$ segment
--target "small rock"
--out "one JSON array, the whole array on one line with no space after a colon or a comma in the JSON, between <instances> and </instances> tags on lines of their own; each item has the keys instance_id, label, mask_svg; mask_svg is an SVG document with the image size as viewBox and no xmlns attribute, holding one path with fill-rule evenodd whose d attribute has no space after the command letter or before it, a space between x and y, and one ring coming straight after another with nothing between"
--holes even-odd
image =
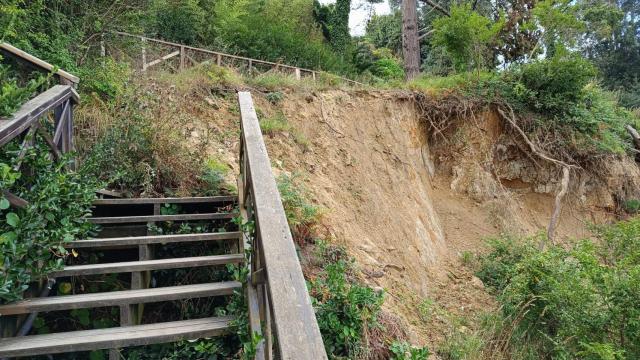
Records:
<instances>
[{"instance_id":1,"label":"small rock","mask_svg":"<svg viewBox=\"0 0 640 360\"><path fill-rule=\"evenodd\" d=\"M474 276L473 276L471 280L472 285L477 288L482 289L484 289L484 285L483 283L478 277Z\"/></svg>"}]
</instances>

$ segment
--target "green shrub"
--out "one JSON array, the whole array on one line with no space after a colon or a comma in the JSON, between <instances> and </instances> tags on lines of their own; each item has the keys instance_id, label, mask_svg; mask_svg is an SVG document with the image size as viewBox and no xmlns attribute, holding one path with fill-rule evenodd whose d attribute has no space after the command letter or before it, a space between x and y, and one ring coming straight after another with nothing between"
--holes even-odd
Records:
<instances>
[{"instance_id":1,"label":"green shrub","mask_svg":"<svg viewBox=\"0 0 640 360\"><path fill-rule=\"evenodd\" d=\"M190 45L195 43L199 38L202 32L205 19L205 10L199 5L197 0L155 0L155 14L156 20L155 25L155 29L159 36L165 39L176 42Z\"/></svg>"},{"instance_id":2,"label":"green shrub","mask_svg":"<svg viewBox=\"0 0 640 360\"><path fill-rule=\"evenodd\" d=\"M48 80L47 76L40 75L38 76L34 75L31 80L28 81L24 84L20 84L18 80L18 74L11 69L8 65L0 64L0 117L7 117L11 115L38 92ZM2 61L2 57L0 55L0 61Z\"/></svg>"},{"instance_id":3,"label":"green shrub","mask_svg":"<svg viewBox=\"0 0 640 360\"><path fill-rule=\"evenodd\" d=\"M62 244L87 236L94 228L85 220L90 214L91 203L95 197L95 192L100 185L83 171L75 172L66 171L64 167L70 159L66 158L59 162L52 162L49 158L49 147L38 139L35 147L28 150L21 166L34 171L20 175L11 169L17 153L18 145L15 141L3 146L0 156L0 188L6 189L28 201L29 205L24 209L9 209L7 200L0 195L0 248L2 255L2 265L0 269L0 302L18 301L31 282L40 280L50 272L61 268L68 253Z\"/></svg>"},{"instance_id":4,"label":"green shrub","mask_svg":"<svg viewBox=\"0 0 640 360\"><path fill-rule=\"evenodd\" d=\"M265 97L271 104L276 105L280 103L284 98L284 94L282 92L278 91L273 91L275 92L269 92Z\"/></svg>"},{"instance_id":5,"label":"green shrub","mask_svg":"<svg viewBox=\"0 0 640 360\"><path fill-rule=\"evenodd\" d=\"M583 240L566 249L559 246L551 246L543 251L536 250L531 239L518 242L512 239L494 240L491 244L491 251L482 262L478 276L496 292L505 320L513 324L511 340L511 347L530 347L542 358L558 358L575 359L604 357L616 359L623 353L625 358L638 358L640 354L640 322L636 321L640 316L640 217L608 226L600 226L595 229L596 241Z\"/></svg>"},{"instance_id":6,"label":"green shrub","mask_svg":"<svg viewBox=\"0 0 640 360\"><path fill-rule=\"evenodd\" d=\"M319 208L310 202L308 192L304 187L299 184L297 175L291 176L282 173L277 179L277 184L284 208L288 223L293 235L294 241L301 245L312 240L314 236L314 230L320 219L321 213Z\"/></svg>"},{"instance_id":7,"label":"green shrub","mask_svg":"<svg viewBox=\"0 0 640 360\"><path fill-rule=\"evenodd\" d=\"M380 60L375 61L371 67L372 74L376 76L386 80L393 79L402 79L404 76L404 71L403 67L398 60L390 58L378 59Z\"/></svg>"},{"instance_id":8,"label":"green shrub","mask_svg":"<svg viewBox=\"0 0 640 360\"><path fill-rule=\"evenodd\" d=\"M504 23L500 21L494 22L472 10L469 4L464 5L453 5L450 10L450 16L437 18L432 24L434 32L433 37L433 44L444 48L452 58L455 68L458 72L462 72L474 69L479 70L484 67L493 63L493 59L488 47L494 40Z\"/></svg>"},{"instance_id":9,"label":"green shrub","mask_svg":"<svg viewBox=\"0 0 640 360\"><path fill-rule=\"evenodd\" d=\"M514 91L519 100L540 111L554 115L563 114L585 98L585 86L596 76L596 68L587 60L576 54L567 54L559 53L549 59L539 60L521 66L516 72L519 83L515 86Z\"/></svg>"},{"instance_id":10,"label":"green shrub","mask_svg":"<svg viewBox=\"0 0 640 360\"><path fill-rule=\"evenodd\" d=\"M380 310L383 300L383 295L368 287L347 280L349 265L345 260L341 259L333 263L327 264L320 275L310 284L312 296L312 301L316 310L316 315L326 350L330 355L351 357L358 352L362 345L363 330L377 325L377 315Z\"/></svg>"},{"instance_id":11,"label":"green shrub","mask_svg":"<svg viewBox=\"0 0 640 360\"><path fill-rule=\"evenodd\" d=\"M392 354L391 360L428 360L430 353L427 347L416 347L406 342L395 341L389 348Z\"/></svg>"},{"instance_id":12,"label":"green shrub","mask_svg":"<svg viewBox=\"0 0 640 360\"><path fill-rule=\"evenodd\" d=\"M284 114L278 111L274 116L262 119L260 122L260 127L263 134L270 135L281 132L285 132L290 131L292 127L288 122Z\"/></svg>"},{"instance_id":13,"label":"green shrub","mask_svg":"<svg viewBox=\"0 0 640 360\"><path fill-rule=\"evenodd\" d=\"M222 190L228 190L228 187L225 183L225 178L230 168L225 164L213 158L211 158L206 161L203 173L201 177L205 184L205 186L202 190L202 195L208 196L219 195Z\"/></svg>"},{"instance_id":14,"label":"green shrub","mask_svg":"<svg viewBox=\"0 0 640 360\"><path fill-rule=\"evenodd\" d=\"M635 214L639 212L640 210L640 200L636 199L633 199L625 201L623 206L626 212L631 214Z\"/></svg>"},{"instance_id":15,"label":"green shrub","mask_svg":"<svg viewBox=\"0 0 640 360\"><path fill-rule=\"evenodd\" d=\"M111 56L103 59L99 62L94 64L81 67L79 71L79 75L82 80L79 85L80 91L84 93L92 93L104 100L110 100L123 93L126 89L131 71L128 65L122 62L116 62Z\"/></svg>"}]
</instances>

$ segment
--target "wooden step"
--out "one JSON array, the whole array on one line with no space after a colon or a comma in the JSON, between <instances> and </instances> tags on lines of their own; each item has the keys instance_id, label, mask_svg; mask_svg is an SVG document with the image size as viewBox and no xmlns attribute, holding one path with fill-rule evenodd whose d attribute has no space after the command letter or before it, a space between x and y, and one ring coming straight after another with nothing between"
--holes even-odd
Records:
<instances>
[{"instance_id":1,"label":"wooden step","mask_svg":"<svg viewBox=\"0 0 640 360\"><path fill-rule=\"evenodd\" d=\"M100 238L72 241L63 245L68 248L99 248L122 247L155 244L180 243L185 242L210 241L228 240L235 239L239 239L243 236L241 232L221 232L219 233L185 234L173 235L140 236L134 237Z\"/></svg>"},{"instance_id":2,"label":"wooden step","mask_svg":"<svg viewBox=\"0 0 640 360\"><path fill-rule=\"evenodd\" d=\"M10 304L0 306L0 316L23 314L35 312L54 311L74 309L137 304L195 298L231 295L233 291L242 287L241 283L233 281L224 282L177 286L132 290L118 291L99 293L72 295L27 299Z\"/></svg>"},{"instance_id":3,"label":"wooden step","mask_svg":"<svg viewBox=\"0 0 640 360\"><path fill-rule=\"evenodd\" d=\"M119 217L96 217L88 218L88 221L95 224L111 224L134 223L140 223L162 221L185 221L208 220L227 219L231 219L237 216L237 213L203 213L201 214L188 214L166 215L129 216Z\"/></svg>"},{"instance_id":4,"label":"wooden step","mask_svg":"<svg viewBox=\"0 0 640 360\"><path fill-rule=\"evenodd\" d=\"M166 259L123 262L84 265L68 266L62 270L51 273L50 277L60 277L101 274L131 272L168 269L197 267L208 266L221 265L233 263L240 263L244 261L244 254L229 254L227 255L221 255L179 258Z\"/></svg>"},{"instance_id":5,"label":"wooden step","mask_svg":"<svg viewBox=\"0 0 640 360\"><path fill-rule=\"evenodd\" d=\"M237 201L237 196L214 196L212 197L190 197L168 198L131 198L125 199L121 198L115 199L98 199L93 202L93 205L122 205L145 204L180 204L211 203L228 203Z\"/></svg>"},{"instance_id":6,"label":"wooden step","mask_svg":"<svg viewBox=\"0 0 640 360\"><path fill-rule=\"evenodd\" d=\"M213 317L201 319L122 327L104 329L68 332L42 335L38 335L0 339L0 357L34 356L38 355L104 349L120 348L201 338L219 336L229 331L233 317Z\"/></svg>"}]
</instances>

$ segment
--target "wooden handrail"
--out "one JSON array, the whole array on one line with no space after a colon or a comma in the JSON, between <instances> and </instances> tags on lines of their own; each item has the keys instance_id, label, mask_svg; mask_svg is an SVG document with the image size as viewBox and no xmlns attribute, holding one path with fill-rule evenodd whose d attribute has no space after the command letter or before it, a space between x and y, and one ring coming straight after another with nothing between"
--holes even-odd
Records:
<instances>
[{"instance_id":1,"label":"wooden handrail","mask_svg":"<svg viewBox=\"0 0 640 360\"><path fill-rule=\"evenodd\" d=\"M241 117L241 143L240 156L241 174L240 189L241 209L255 222L256 230L252 245L252 254L249 286L256 286L261 318L264 325L264 351L266 358L270 358L272 343L271 328L275 331L277 353L281 359L328 359L322 339L290 230L268 156L251 96L250 92L238 92Z\"/></svg>"},{"instance_id":2,"label":"wooden handrail","mask_svg":"<svg viewBox=\"0 0 640 360\"><path fill-rule=\"evenodd\" d=\"M147 37L140 35L136 35L118 31L112 31L111 33L122 36L137 38L145 42L150 42L174 47L179 48L182 53L185 49L217 56L218 64L221 57L229 58L246 61L251 65L256 64L260 64L272 66L275 68L281 68L294 70L298 78L301 72L310 73L315 81L316 78L316 74L327 74L346 82L358 85L365 85L363 83L323 71L303 68L262 60L224 53L206 49L194 47L172 42ZM181 62L181 66L183 66L183 59Z\"/></svg>"},{"instance_id":3,"label":"wooden handrail","mask_svg":"<svg viewBox=\"0 0 640 360\"><path fill-rule=\"evenodd\" d=\"M17 48L5 42L0 42L0 49L2 52L19 59L30 64L47 72L51 72L55 70L55 67L51 64ZM54 73L62 80L61 83L67 85L77 85L80 79L76 76L58 68Z\"/></svg>"},{"instance_id":4,"label":"wooden handrail","mask_svg":"<svg viewBox=\"0 0 640 360\"><path fill-rule=\"evenodd\" d=\"M0 146L4 145L27 130L41 117L48 112L57 108L62 104L69 102L76 105L79 101L79 96L75 90L69 85L56 85L35 97L26 103L11 117L7 119L0 119ZM55 133L65 130L58 126Z\"/></svg>"}]
</instances>

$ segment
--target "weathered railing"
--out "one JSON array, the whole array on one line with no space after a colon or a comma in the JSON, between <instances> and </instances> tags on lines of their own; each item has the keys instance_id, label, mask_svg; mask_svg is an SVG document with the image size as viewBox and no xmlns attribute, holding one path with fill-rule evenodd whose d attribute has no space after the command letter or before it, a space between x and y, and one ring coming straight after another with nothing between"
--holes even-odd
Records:
<instances>
[{"instance_id":1,"label":"weathered railing","mask_svg":"<svg viewBox=\"0 0 640 360\"><path fill-rule=\"evenodd\" d=\"M0 148L15 139L19 139L21 143L19 152L13 169L18 171L27 152L35 144L36 136L40 136L49 146L51 155L56 160L61 158L63 154L74 151L73 134L73 106L79 102L79 96L71 85L56 85L24 104L12 117L5 119L0 119ZM14 207L25 207L27 202L3 189L4 194ZM72 162L68 165L72 168L76 165Z\"/></svg>"},{"instance_id":2,"label":"weathered railing","mask_svg":"<svg viewBox=\"0 0 640 360\"><path fill-rule=\"evenodd\" d=\"M70 85L76 87L79 82L79 78L61 69L57 69L51 64L15 47L5 42L0 42L0 54L14 58L20 62L38 70L48 73L53 73L57 78L60 84L65 85Z\"/></svg>"},{"instance_id":3,"label":"weathered railing","mask_svg":"<svg viewBox=\"0 0 640 360\"><path fill-rule=\"evenodd\" d=\"M224 65L231 61L238 61L242 63L247 71L252 72L261 69L280 71L292 74L299 80L305 76L311 77L314 81L319 76L325 74L336 78L347 83L354 85L363 85L362 83L322 71L307 69L279 63L261 60L218 52L206 49L193 47L181 44L146 37L127 33L114 31L113 35L131 38L140 40L141 44L141 67L143 72L152 67L173 58L179 59L177 69L182 70L189 66L198 64L195 54L204 55L204 59L215 60L216 64L220 66ZM149 61L148 44L153 43L165 46L170 52L153 60ZM103 56L106 54L106 46L103 40L101 44L101 52Z\"/></svg>"},{"instance_id":4,"label":"weathered railing","mask_svg":"<svg viewBox=\"0 0 640 360\"><path fill-rule=\"evenodd\" d=\"M241 128L239 197L241 213L245 219L255 224L255 231L252 239L246 239L245 244L251 247L250 280L247 285L248 289L250 323L253 332L261 334L264 339L260 344L256 359L305 359L314 360L327 358L323 343L286 217L261 132L259 123L250 93L241 91L238 95L241 115Z\"/></svg>"}]
</instances>

